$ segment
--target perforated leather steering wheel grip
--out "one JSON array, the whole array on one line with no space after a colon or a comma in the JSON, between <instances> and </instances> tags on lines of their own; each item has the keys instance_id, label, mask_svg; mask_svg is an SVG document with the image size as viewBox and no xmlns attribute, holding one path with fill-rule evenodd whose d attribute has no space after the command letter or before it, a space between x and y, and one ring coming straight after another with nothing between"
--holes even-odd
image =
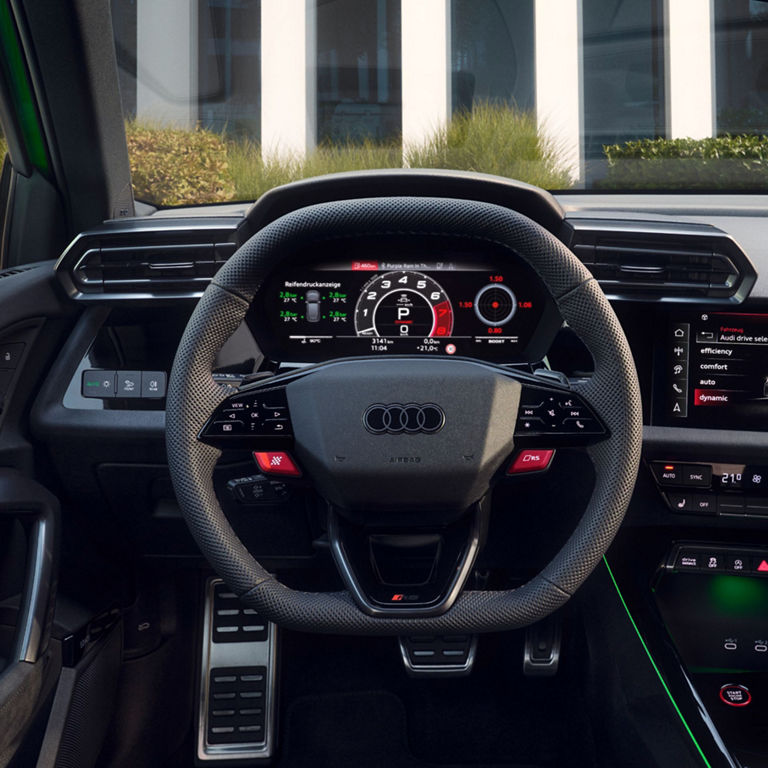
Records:
<instances>
[{"instance_id":1,"label":"perforated leather steering wheel grip","mask_svg":"<svg viewBox=\"0 0 768 768\"><path fill-rule=\"evenodd\" d=\"M243 602L279 625L302 631L366 635L387 635L501 631L529 625L563 605L596 567L617 532L629 504L639 464L642 438L641 401L633 359L619 321L594 278L561 242L527 217L497 205L464 200L396 197L360 199L319 204L291 212L263 228L238 250L216 275L194 311L180 343L170 377L166 410L167 451L171 476L180 506L194 538L210 563ZM318 242L386 235L463 238L476 244L491 243L523 258L534 269L554 299L563 318L589 349L594 361L594 375L573 388L593 406L611 433L608 439L588 449L597 477L589 504L572 535L543 571L518 589L498 591L464 591L445 614L427 618L373 617L362 612L347 592L317 593L291 590L265 571L236 536L216 498L211 477L221 451L197 441L205 420L232 390L214 383L212 370L217 352L243 320L248 308L269 273L299 248Z\"/></svg>"}]
</instances>

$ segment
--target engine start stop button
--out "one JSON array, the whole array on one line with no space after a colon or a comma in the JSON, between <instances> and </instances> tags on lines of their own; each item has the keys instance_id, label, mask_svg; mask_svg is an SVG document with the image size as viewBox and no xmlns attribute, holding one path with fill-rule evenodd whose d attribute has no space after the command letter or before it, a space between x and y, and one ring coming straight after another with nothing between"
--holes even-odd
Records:
<instances>
[{"instance_id":1,"label":"engine start stop button","mask_svg":"<svg viewBox=\"0 0 768 768\"><path fill-rule=\"evenodd\" d=\"M719 697L726 705L734 707L745 707L751 702L752 697L747 687L739 684L726 684L721 687L719 693Z\"/></svg>"}]
</instances>

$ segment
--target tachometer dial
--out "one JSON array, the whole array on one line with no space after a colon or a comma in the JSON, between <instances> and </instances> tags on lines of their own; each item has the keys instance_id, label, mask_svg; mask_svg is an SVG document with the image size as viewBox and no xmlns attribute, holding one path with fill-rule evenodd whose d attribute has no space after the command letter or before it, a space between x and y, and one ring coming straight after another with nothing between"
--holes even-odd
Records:
<instances>
[{"instance_id":1,"label":"tachometer dial","mask_svg":"<svg viewBox=\"0 0 768 768\"><path fill-rule=\"evenodd\" d=\"M453 310L447 294L435 280L421 273L410 271L394 271L372 277L363 287L355 309L355 327L357 336L399 337L445 337L451 335L453 328Z\"/></svg>"},{"instance_id":2,"label":"tachometer dial","mask_svg":"<svg viewBox=\"0 0 768 768\"><path fill-rule=\"evenodd\" d=\"M503 284L493 283L482 288L477 294L474 301L474 307L477 317L485 324L489 326L502 326L511 320L517 309L517 299L513 291Z\"/></svg>"}]
</instances>

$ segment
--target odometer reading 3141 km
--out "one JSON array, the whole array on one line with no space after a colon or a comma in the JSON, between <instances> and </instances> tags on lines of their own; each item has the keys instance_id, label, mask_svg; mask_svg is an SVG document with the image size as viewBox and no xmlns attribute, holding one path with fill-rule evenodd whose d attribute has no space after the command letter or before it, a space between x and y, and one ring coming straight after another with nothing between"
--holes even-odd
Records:
<instances>
[{"instance_id":1,"label":"odometer reading 3141 km","mask_svg":"<svg viewBox=\"0 0 768 768\"><path fill-rule=\"evenodd\" d=\"M433 279L421 273L412 271L394 271L374 276L363 286L355 308L355 331L358 336L389 337L417 337L422 338L451 336L453 329L453 311L449 298L441 286Z\"/></svg>"}]
</instances>

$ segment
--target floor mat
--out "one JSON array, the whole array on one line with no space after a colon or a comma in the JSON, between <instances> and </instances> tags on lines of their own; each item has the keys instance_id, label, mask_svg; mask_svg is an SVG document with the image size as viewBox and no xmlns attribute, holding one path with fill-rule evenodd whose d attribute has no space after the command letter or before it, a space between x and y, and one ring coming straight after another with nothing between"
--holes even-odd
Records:
<instances>
[{"instance_id":1,"label":"floor mat","mask_svg":"<svg viewBox=\"0 0 768 768\"><path fill-rule=\"evenodd\" d=\"M287 711L284 735L284 751L278 764L279 768L427 768L435 764L417 760L409 750L405 709L401 700L394 694L384 691L337 693L306 696L293 701ZM471 768L536 768L529 764L473 763ZM459 764L441 763L441 768L459 768Z\"/></svg>"}]
</instances>

